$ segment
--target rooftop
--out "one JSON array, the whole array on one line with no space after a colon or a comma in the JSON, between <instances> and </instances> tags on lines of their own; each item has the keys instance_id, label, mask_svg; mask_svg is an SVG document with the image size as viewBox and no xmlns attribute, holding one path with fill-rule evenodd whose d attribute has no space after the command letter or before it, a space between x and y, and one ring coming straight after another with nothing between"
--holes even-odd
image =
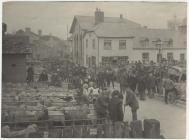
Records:
<instances>
[{"instance_id":1,"label":"rooftop","mask_svg":"<svg viewBox=\"0 0 189 140\"><path fill-rule=\"evenodd\" d=\"M94 16L87 16L78 15L74 16L74 18L70 31L71 34L73 31L75 22L78 21L78 22L83 30L91 30L89 29L96 27L94 26L98 26L99 25L95 25L95 20ZM104 22L102 23L124 23L128 25L132 25L136 27L140 27L141 25L137 23L132 21L125 18L121 19L120 17L104 17Z\"/></svg>"}]
</instances>

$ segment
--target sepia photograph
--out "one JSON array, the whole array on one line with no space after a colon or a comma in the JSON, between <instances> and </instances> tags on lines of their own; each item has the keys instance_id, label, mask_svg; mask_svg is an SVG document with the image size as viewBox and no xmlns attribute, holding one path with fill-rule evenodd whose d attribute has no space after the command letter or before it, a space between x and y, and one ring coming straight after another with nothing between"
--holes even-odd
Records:
<instances>
[{"instance_id":1,"label":"sepia photograph","mask_svg":"<svg viewBox=\"0 0 189 140\"><path fill-rule=\"evenodd\" d=\"M187 2L178 2L122 1L37 1L7 1L2 3L2 52L1 119L1 138L113 138L136 139L186 139L186 115L187 113L186 108L187 100L186 96L187 58Z\"/></svg>"}]
</instances>

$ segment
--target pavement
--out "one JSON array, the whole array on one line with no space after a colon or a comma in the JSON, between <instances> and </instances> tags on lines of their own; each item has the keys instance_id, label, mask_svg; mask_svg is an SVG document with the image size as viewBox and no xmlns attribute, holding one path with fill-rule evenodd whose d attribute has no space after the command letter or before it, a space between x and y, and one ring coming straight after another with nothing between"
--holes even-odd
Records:
<instances>
[{"instance_id":1,"label":"pavement","mask_svg":"<svg viewBox=\"0 0 189 140\"><path fill-rule=\"evenodd\" d=\"M165 104L161 98L146 98L145 102L138 99L139 103L139 109L137 113L138 117L138 120L151 119L156 119L160 121L160 132L165 138L172 139L185 139L186 137L186 108L175 104ZM125 110L124 117L124 121L132 121L132 116L131 111L129 107L126 107ZM117 84L115 89L119 89L119 85ZM113 88L109 88L112 90L113 90Z\"/></svg>"}]
</instances>

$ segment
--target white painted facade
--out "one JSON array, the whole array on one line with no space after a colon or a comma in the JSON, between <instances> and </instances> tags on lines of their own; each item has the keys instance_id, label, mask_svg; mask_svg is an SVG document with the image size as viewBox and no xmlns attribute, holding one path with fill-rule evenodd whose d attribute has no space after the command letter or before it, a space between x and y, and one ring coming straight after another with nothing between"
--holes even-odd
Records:
<instances>
[{"instance_id":1,"label":"white painted facade","mask_svg":"<svg viewBox=\"0 0 189 140\"><path fill-rule=\"evenodd\" d=\"M84 66L89 66L87 63L87 58L90 57L96 57L96 65L99 66L99 65L102 61L102 57L109 57L124 56L128 56L130 62L134 61L138 61L138 60L142 61L143 59L143 53L148 53L149 55L149 61L152 61L157 62L157 56L159 52L159 50L162 55L162 58L168 59L168 53L172 53L173 55L173 59L176 60L180 61L181 59L181 54L184 54L185 60L186 58L186 47L178 47L176 44L179 43L174 40L173 41L173 47L168 48L166 47L165 47L160 50L155 46L151 44L152 40L149 40L149 45L147 48L143 48L137 41L140 41L135 37L131 38L133 37L118 38L114 38L98 37L97 36L94 32L88 32L84 37ZM111 50L105 50L104 47L104 41L106 40L111 40L111 44L112 48ZM119 41L121 40L125 40L126 42L126 49L119 49ZM93 49L93 40L95 40L95 46ZM88 41L88 46L87 44Z\"/></svg>"},{"instance_id":2,"label":"white painted facade","mask_svg":"<svg viewBox=\"0 0 189 140\"><path fill-rule=\"evenodd\" d=\"M70 29L70 33L72 34L73 44L72 42L73 61L78 64L86 66L99 66L102 62L106 61L105 59L112 61L116 60L127 61L127 58L130 62L139 60L142 61L149 62L151 61L158 62L158 55L162 56L161 58L167 59L169 54L169 58L180 61L181 59L181 54L185 61L186 59L186 34L185 30L180 30L160 29L148 29L147 27L143 27L139 24L131 21L120 16L120 18L112 17L104 17L104 12L96 10L94 17L86 16L75 16L73 20L72 25ZM124 49L120 49L120 41L126 41L126 46ZM110 43L105 43L105 41L111 41L111 50L106 48ZM144 45L144 41L148 40L147 44ZM182 29L186 29L185 24L184 28Z\"/></svg>"}]
</instances>

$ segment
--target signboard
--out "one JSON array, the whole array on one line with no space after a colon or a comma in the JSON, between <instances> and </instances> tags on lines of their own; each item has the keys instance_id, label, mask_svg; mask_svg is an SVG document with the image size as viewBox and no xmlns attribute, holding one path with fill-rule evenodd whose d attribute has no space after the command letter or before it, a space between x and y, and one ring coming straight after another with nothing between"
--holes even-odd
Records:
<instances>
[{"instance_id":1,"label":"signboard","mask_svg":"<svg viewBox=\"0 0 189 140\"><path fill-rule=\"evenodd\" d=\"M91 128L90 131L90 135L97 135L97 128Z\"/></svg>"}]
</instances>

